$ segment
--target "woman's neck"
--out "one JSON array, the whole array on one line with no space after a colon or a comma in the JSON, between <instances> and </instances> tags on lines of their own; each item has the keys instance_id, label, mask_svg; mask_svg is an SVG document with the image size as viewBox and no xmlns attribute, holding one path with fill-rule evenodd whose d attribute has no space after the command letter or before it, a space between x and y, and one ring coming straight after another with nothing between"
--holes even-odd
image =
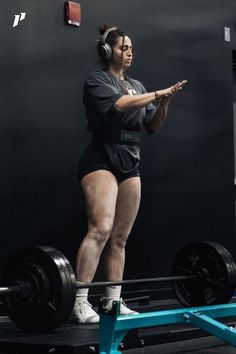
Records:
<instances>
[{"instance_id":1,"label":"woman's neck","mask_svg":"<svg viewBox=\"0 0 236 354\"><path fill-rule=\"evenodd\" d=\"M122 67L121 69L119 68L110 67L109 70L109 72L113 75L118 79L121 80L125 80L125 76Z\"/></svg>"}]
</instances>

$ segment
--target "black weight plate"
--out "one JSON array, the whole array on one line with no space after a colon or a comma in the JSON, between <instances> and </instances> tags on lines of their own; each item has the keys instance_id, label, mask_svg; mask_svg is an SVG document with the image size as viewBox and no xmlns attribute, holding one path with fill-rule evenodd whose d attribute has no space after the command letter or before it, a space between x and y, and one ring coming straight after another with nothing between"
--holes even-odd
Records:
<instances>
[{"instance_id":1,"label":"black weight plate","mask_svg":"<svg viewBox=\"0 0 236 354\"><path fill-rule=\"evenodd\" d=\"M62 253L58 254L55 254L54 251L50 251L50 248L44 246L44 250L46 250L54 257L58 265L60 264L61 268L61 272L65 273L64 274L66 285L63 289L64 293L64 298L63 313L67 315L64 316L65 319L62 323L67 319L71 313L72 312L75 301L77 288L76 287L76 282L74 273L71 265L68 260ZM72 287L73 291L70 291Z\"/></svg>"},{"instance_id":2,"label":"black weight plate","mask_svg":"<svg viewBox=\"0 0 236 354\"><path fill-rule=\"evenodd\" d=\"M172 276L183 275L188 275L195 274L200 276L195 279L191 279L173 282L173 287L176 295L180 302L185 306L200 306L224 303L228 302L232 297L234 292L236 281L236 267L232 255L221 245L215 242L195 242L183 248L177 255L173 263L172 270Z\"/></svg>"},{"instance_id":3,"label":"black weight plate","mask_svg":"<svg viewBox=\"0 0 236 354\"><path fill-rule=\"evenodd\" d=\"M210 244L211 244L218 249L226 260L228 267L228 281L230 285L230 287L234 287L235 290L236 282L236 265L233 257L229 251L224 247L220 244L215 242L210 242Z\"/></svg>"},{"instance_id":4,"label":"black weight plate","mask_svg":"<svg viewBox=\"0 0 236 354\"><path fill-rule=\"evenodd\" d=\"M3 282L7 285L24 284L24 290L19 294L12 294L4 297L4 303L8 314L12 321L19 327L27 331L35 331L39 332L50 331L58 327L67 320L73 308L76 292L76 286L75 279L72 268L68 261L65 263L65 256L59 251L54 248L39 246L37 247L29 247L16 253L10 260L3 274ZM30 287L30 291L26 290Z\"/></svg>"},{"instance_id":5,"label":"black weight plate","mask_svg":"<svg viewBox=\"0 0 236 354\"><path fill-rule=\"evenodd\" d=\"M68 295L67 293L68 298L67 303L68 309L68 313L71 313L75 302L77 289L76 284L75 274L74 273L71 265L65 255L61 253L60 254L58 261L63 262L63 268L64 266L66 270L65 272L65 276L69 285L68 290ZM71 286L73 289L73 291L70 291Z\"/></svg>"},{"instance_id":6,"label":"black weight plate","mask_svg":"<svg viewBox=\"0 0 236 354\"><path fill-rule=\"evenodd\" d=\"M206 242L216 248L218 251L222 256L225 261L225 265L227 265L227 278L228 276L227 285L229 290L224 293L222 293L222 298L221 303L226 303L230 301L233 295L235 289L236 281L236 266L233 258L229 251L224 247L220 244L215 242Z\"/></svg>"},{"instance_id":7,"label":"black weight plate","mask_svg":"<svg viewBox=\"0 0 236 354\"><path fill-rule=\"evenodd\" d=\"M182 269L186 275L186 271L194 273L203 272L209 273L208 280L203 281L203 279L191 282L190 281L179 283L174 285L177 297L184 305L191 306L195 306L218 303L228 302L232 296L235 282L233 282L233 276L234 274L232 265L233 259L230 260L228 251L224 249L220 244L205 242L206 255L202 254L202 249L196 253L196 251L197 244L191 245L193 253L188 254L187 248L182 254L182 264L178 264L179 270ZM190 257L191 261L191 267L189 268L189 263L185 269L183 264L185 261L183 260L185 256ZM216 251L214 257L213 255L212 250ZM198 259L200 251L201 260ZM211 252L209 254L209 247L211 248ZM217 252L219 257L216 257ZM222 258L220 263L220 256Z\"/></svg>"}]
</instances>

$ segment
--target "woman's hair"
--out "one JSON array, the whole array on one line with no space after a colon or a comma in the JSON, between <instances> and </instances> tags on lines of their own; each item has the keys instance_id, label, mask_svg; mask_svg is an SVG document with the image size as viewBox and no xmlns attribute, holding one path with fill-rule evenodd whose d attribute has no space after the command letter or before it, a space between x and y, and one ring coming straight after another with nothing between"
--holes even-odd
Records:
<instances>
[{"instance_id":1,"label":"woman's hair","mask_svg":"<svg viewBox=\"0 0 236 354\"><path fill-rule=\"evenodd\" d=\"M97 47L99 58L100 58L99 63L103 70L108 70L109 68L109 64L110 58L108 58L105 54L104 56L104 52L103 48L104 44L102 41L102 37L106 31L110 29L115 27L106 24L104 24L99 27L100 38L98 41ZM117 42L120 36L124 38L127 34L121 30L117 27L114 28L117 28L116 29L109 32L106 38L106 44L108 44L111 48L112 49L113 47Z\"/></svg>"}]
</instances>

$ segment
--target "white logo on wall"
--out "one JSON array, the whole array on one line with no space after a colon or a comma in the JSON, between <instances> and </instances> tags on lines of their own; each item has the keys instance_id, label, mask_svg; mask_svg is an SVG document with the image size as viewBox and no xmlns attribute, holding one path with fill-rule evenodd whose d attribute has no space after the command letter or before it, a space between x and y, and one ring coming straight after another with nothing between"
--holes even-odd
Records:
<instances>
[{"instance_id":1,"label":"white logo on wall","mask_svg":"<svg viewBox=\"0 0 236 354\"><path fill-rule=\"evenodd\" d=\"M25 19L26 15L26 14L25 12L21 12L19 15L15 15L14 18L13 27L16 27L19 23L21 21Z\"/></svg>"}]
</instances>

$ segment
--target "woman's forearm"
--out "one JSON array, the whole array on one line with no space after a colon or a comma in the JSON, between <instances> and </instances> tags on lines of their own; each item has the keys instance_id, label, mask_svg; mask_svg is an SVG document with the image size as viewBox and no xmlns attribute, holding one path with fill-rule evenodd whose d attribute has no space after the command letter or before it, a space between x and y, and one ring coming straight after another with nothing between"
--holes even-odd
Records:
<instances>
[{"instance_id":1,"label":"woman's forearm","mask_svg":"<svg viewBox=\"0 0 236 354\"><path fill-rule=\"evenodd\" d=\"M149 126L151 130L156 131L160 129L165 121L167 117L168 109L169 104L167 103L161 102L159 106L156 110L156 111L153 116L151 122L150 120Z\"/></svg>"},{"instance_id":2,"label":"woman's forearm","mask_svg":"<svg viewBox=\"0 0 236 354\"><path fill-rule=\"evenodd\" d=\"M149 126L151 130L155 131L159 130L165 121L167 117L168 110L169 104L174 95L187 83L187 80L184 80L166 89L156 91L143 94L135 95L124 95L117 100L114 105L112 109L122 112L130 112L135 110L140 109L157 100L161 97L161 102L154 114L151 121L150 120Z\"/></svg>"},{"instance_id":3,"label":"woman's forearm","mask_svg":"<svg viewBox=\"0 0 236 354\"><path fill-rule=\"evenodd\" d=\"M167 97L168 97L173 94L182 89L182 85L183 86L188 82L185 80L181 81L183 82L178 82L178 83L165 89L147 93L135 95L124 95L119 98L115 103L112 109L122 112L130 112L144 107L160 98Z\"/></svg>"},{"instance_id":4,"label":"woman's forearm","mask_svg":"<svg viewBox=\"0 0 236 354\"><path fill-rule=\"evenodd\" d=\"M121 112L128 112L137 110L142 108L155 101L158 97L156 93L155 92L151 92L149 93L134 95L124 95L117 100L114 105L114 109Z\"/></svg>"}]
</instances>

